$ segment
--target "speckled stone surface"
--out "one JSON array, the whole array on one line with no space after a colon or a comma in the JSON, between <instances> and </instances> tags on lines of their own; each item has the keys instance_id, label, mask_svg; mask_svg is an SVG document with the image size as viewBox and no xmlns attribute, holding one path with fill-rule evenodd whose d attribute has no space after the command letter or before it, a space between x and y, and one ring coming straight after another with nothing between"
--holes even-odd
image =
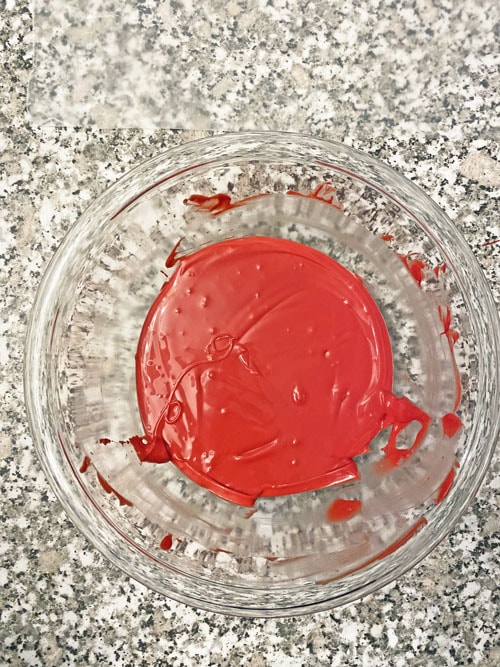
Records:
<instances>
[{"instance_id":1,"label":"speckled stone surface","mask_svg":"<svg viewBox=\"0 0 500 667\"><path fill-rule=\"evenodd\" d=\"M25 93L32 66L31 10L25 0L0 0L0 261L2 288L0 359L1 412L0 457L2 512L0 551L0 665L227 666L264 667L330 666L482 665L494 667L500 663L498 620L499 540L497 456L474 503L444 542L414 570L384 589L346 608L297 619L269 620L228 618L195 610L153 594L108 564L78 533L55 500L34 453L26 422L22 388L22 356L26 324L38 282L60 240L90 200L129 168L161 150L198 136L198 132L82 129L32 126L25 112ZM327 133L391 164L424 189L444 209L465 236L487 276L499 304L500 244L482 245L500 237L497 202L500 186L498 119L493 113L500 103L499 79L494 66L494 26L498 13L493 2L461 2L454 10L451 2L419 1L412 3L375 3L372 21L356 23L358 43L365 37L389 48L386 23L398 16L409 40L415 29L395 7L427 12L434 30L453 37L440 54L429 53L429 62L440 64L430 72L449 93L449 111L433 120L432 99L423 99L419 114L428 120L423 127L416 116L397 126L371 124L369 111L372 92L366 85L355 90L365 98L367 114L352 111L342 126L330 125ZM472 6L482 38L467 42ZM465 100L454 95L466 79L476 82ZM342 3L342 19L348 22L357 3ZM357 44L345 44L343 53L350 59ZM318 122L312 132L323 135L326 129ZM455 66L463 48L462 67Z\"/></svg>"},{"instance_id":2,"label":"speckled stone surface","mask_svg":"<svg viewBox=\"0 0 500 667\"><path fill-rule=\"evenodd\" d=\"M397 126L399 132L414 133L416 114L420 130L451 127L453 123L469 124L478 114L495 113L490 92L498 62L493 26L498 15L493 1L462 0L458 3L415 0L349 2L314 0L212 0L203 4L192 0L35 0L38 11L34 75L30 87L29 109L38 121L80 124L87 121L97 127L179 127L193 129L284 129L313 132L353 133L358 139Z\"/></svg>"}]
</instances>

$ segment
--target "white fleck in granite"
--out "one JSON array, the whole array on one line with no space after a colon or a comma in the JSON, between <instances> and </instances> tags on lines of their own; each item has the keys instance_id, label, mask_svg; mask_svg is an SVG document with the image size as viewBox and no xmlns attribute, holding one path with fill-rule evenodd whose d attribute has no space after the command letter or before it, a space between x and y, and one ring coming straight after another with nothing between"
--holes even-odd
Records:
<instances>
[{"instance_id":1,"label":"white fleck in granite","mask_svg":"<svg viewBox=\"0 0 500 667\"><path fill-rule=\"evenodd\" d=\"M477 498L448 538L412 572L378 592L347 608L298 619L274 620L241 620L198 611L157 596L109 565L77 532L53 497L35 456L26 423L21 382L24 329L38 282L60 240L90 200L121 174L160 150L198 136L199 132L79 129L30 126L25 110L25 92L32 65L31 14L27 0L0 0L1 72L0 83L0 259L2 294L0 353L1 389L0 477L2 485L2 513L0 549L1 665L196 666L286 667L346 665L379 666L478 665L496 667L500 662L498 623L499 537L497 456ZM336 77L345 62L351 64L350 78L342 78L336 101L345 105L341 123L332 116L340 106L324 107L324 98L308 98L315 134L328 134L387 162L423 188L450 216L472 247L500 304L499 280L500 245L481 245L500 237L497 206L500 150L494 114L500 102L494 31L497 4L486 0L391 2L353 2L329 5L330 18L342 28L337 61L319 75ZM413 100L412 80L408 79L408 104L400 124L380 121L377 109L385 109L384 95L394 95L393 107L398 101L398 59L412 52L413 39L418 46L416 82L421 87L423 74L438 93L438 112L432 95ZM320 46L317 32L307 36L301 62L292 63L290 74L304 90ZM366 75L370 62L378 81L382 67L388 67L384 88L375 90ZM227 12L232 20L249 17L242 2L227 2ZM261 104L253 112L266 114L266 83L263 79ZM271 9L286 3L267 2Z\"/></svg>"}]
</instances>

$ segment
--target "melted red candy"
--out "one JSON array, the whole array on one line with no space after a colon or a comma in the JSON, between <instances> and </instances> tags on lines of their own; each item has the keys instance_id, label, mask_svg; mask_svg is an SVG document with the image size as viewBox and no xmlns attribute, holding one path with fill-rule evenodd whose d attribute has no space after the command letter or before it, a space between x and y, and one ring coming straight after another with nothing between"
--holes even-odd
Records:
<instances>
[{"instance_id":1,"label":"melted red candy","mask_svg":"<svg viewBox=\"0 0 500 667\"><path fill-rule=\"evenodd\" d=\"M170 533L166 535L163 538L160 543L160 547L162 550L166 550L166 551L171 549L173 541L173 537Z\"/></svg>"},{"instance_id":2,"label":"melted red candy","mask_svg":"<svg viewBox=\"0 0 500 667\"><path fill-rule=\"evenodd\" d=\"M391 466L410 455L425 433L429 418L408 400L392 395L393 366L390 339L381 313L360 278L324 254L308 247L283 239L252 237L220 242L181 258L171 279L165 283L145 320L136 355L137 395L146 437L132 442L141 460L160 463L171 461L189 478L227 500L251 507L258 496L275 496L322 488L358 478L358 470L353 458L368 451L372 440L384 427L393 426L386 453ZM398 451L396 443L398 432L414 419L423 425L411 449Z\"/></svg>"},{"instance_id":3,"label":"melted red candy","mask_svg":"<svg viewBox=\"0 0 500 667\"><path fill-rule=\"evenodd\" d=\"M328 508L327 515L328 519L332 522L336 522L345 521L361 511L362 505L360 500L355 500L335 499Z\"/></svg>"},{"instance_id":4,"label":"melted red candy","mask_svg":"<svg viewBox=\"0 0 500 667\"><path fill-rule=\"evenodd\" d=\"M436 504L438 504L444 500L447 496L453 484L455 477L455 466L450 469L450 470L446 477L441 484L438 490L435 500Z\"/></svg>"},{"instance_id":5,"label":"melted red candy","mask_svg":"<svg viewBox=\"0 0 500 667\"><path fill-rule=\"evenodd\" d=\"M85 456L81 465L79 469L80 473L84 474L88 469L91 464L91 461L89 457L87 456Z\"/></svg>"},{"instance_id":6,"label":"melted red candy","mask_svg":"<svg viewBox=\"0 0 500 667\"><path fill-rule=\"evenodd\" d=\"M399 255L401 260L417 283L420 288L421 284L425 277L425 270L429 268L426 262L419 259L414 258L412 252L408 255Z\"/></svg>"},{"instance_id":7,"label":"melted red candy","mask_svg":"<svg viewBox=\"0 0 500 667\"><path fill-rule=\"evenodd\" d=\"M463 425L461 420L456 414L452 413L447 413L441 418L442 423L443 433L448 437L453 437L460 429Z\"/></svg>"},{"instance_id":8,"label":"melted red candy","mask_svg":"<svg viewBox=\"0 0 500 667\"><path fill-rule=\"evenodd\" d=\"M337 197L337 190L331 182L327 181L319 184L311 193L304 193L292 190L287 191L288 195L296 196L318 200L330 205L338 210L342 210L342 203Z\"/></svg>"},{"instance_id":9,"label":"melted red candy","mask_svg":"<svg viewBox=\"0 0 500 667\"><path fill-rule=\"evenodd\" d=\"M268 193L263 193L261 194L253 195L237 201L233 202L231 196L224 194L218 194L210 196L206 196L198 194L194 194L184 200L183 204L193 206L199 210L211 213L212 216L216 216L229 210L240 207L254 200L259 199L268 195ZM177 248L179 244L175 247Z\"/></svg>"},{"instance_id":10,"label":"melted red candy","mask_svg":"<svg viewBox=\"0 0 500 667\"><path fill-rule=\"evenodd\" d=\"M454 352L454 347L460 337L458 332L455 329L451 328L451 310L449 306L445 308L438 306L438 311L440 319L443 325L442 335L446 336L448 343L452 360L455 379L455 401L453 409L455 412L459 407L462 395L462 390L460 376Z\"/></svg>"},{"instance_id":11,"label":"melted red candy","mask_svg":"<svg viewBox=\"0 0 500 667\"><path fill-rule=\"evenodd\" d=\"M119 500L119 504L122 505L132 506L131 502L125 498L117 491L97 472L97 478L102 487L107 494L112 494Z\"/></svg>"}]
</instances>

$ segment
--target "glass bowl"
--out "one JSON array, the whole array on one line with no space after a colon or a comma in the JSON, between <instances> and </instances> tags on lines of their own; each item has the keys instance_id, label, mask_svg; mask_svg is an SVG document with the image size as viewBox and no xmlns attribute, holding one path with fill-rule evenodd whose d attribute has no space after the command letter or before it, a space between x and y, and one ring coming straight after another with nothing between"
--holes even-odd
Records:
<instances>
[{"instance_id":1,"label":"glass bowl","mask_svg":"<svg viewBox=\"0 0 500 667\"><path fill-rule=\"evenodd\" d=\"M28 413L36 449L54 491L76 526L109 560L148 587L177 600L212 611L249 616L288 616L323 610L355 600L383 586L419 562L450 531L475 494L487 468L498 435L500 347L498 315L486 281L469 247L442 211L413 184L383 164L339 143L284 133L243 133L222 135L189 143L152 158L126 175L93 202L65 238L42 280L30 321L25 354L25 390ZM134 357L144 318L171 269L164 265L175 244L182 239L179 251L186 253L219 240L244 236L275 236L301 242L329 255L360 276L383 314L392 344L395 395L408 398L429 416L430 425L420 445L413 448L420 425L411 422L398 436L399 465L384 466L389 431L385 428L371 443L370 451L356 459L360 478L343 485L277 497L258 498L252 510L226 501L191 481L172 464L140 463L129 438L143 433L136 397ZM357 509L339 518L331 509L338 506Z\"/></svg>"}]
</instances>

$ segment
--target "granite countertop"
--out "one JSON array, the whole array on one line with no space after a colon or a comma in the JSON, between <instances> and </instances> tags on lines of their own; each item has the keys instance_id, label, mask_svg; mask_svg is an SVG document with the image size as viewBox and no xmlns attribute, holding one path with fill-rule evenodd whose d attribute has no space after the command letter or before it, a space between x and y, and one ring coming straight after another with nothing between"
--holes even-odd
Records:
<instances>
[{"instance_id":1,"label":"granite countertop","mask_svg":"<svg viewBox=\"0 0 500 667\"><path fill-rule=\"evenodd\" d=\"M260 666L344 665L492 665L500 664L497 584L499 577L498 454L473 504L441 545L412 571L375 594L345 608L301 618L273 620L231 618L195 610L152 593L110 565L78 532L66 517L48 485L36 457L26 421L22 385L23 345L27 320L39 280L63 236L93 198L128 169L164 149L223 128L229 117L215 124L192 115L190 129L106 129L106 109L91 126L55 126L26 114L26 89L33 67L32 7L26 0L0 0L1 65L0 90L0 262L2 281L0 475L3 494L0 551L1 665L195 665ZM420 0L392 3L375 0L365 3L365 16L355 2L331 3L329 21L341 26L341 33L321 33L336 44L338 71L331 71L330 99L324 96L325 87L307 98L312 113L298 117L311 133L339 139L387 162L424 189L446 212L470 244L499 303L500 244L483 245L500 237L497 202L500 185L499 103L498 46L494 32L499 17L495 2L467 0L457 3ZM300 85L315 67L317 33L308 32L300 62L292 63L291 70ZM228 32L238 17L249 25L250 2L227 2ZM265 89L265 77L252 101L255 116L269 117L265 102L274 93ZM315 25L315 3L277 1L258 4L276 11L305 6ZM419 62L414 74L399 90L400 66ZM207 90L207 108L215 111L219 92ZM380 61L394 65L384 81ZM301 48L289 39L289 50ZM151 2L138 3L146 12Z\"/></svg>"}]
</instances>

